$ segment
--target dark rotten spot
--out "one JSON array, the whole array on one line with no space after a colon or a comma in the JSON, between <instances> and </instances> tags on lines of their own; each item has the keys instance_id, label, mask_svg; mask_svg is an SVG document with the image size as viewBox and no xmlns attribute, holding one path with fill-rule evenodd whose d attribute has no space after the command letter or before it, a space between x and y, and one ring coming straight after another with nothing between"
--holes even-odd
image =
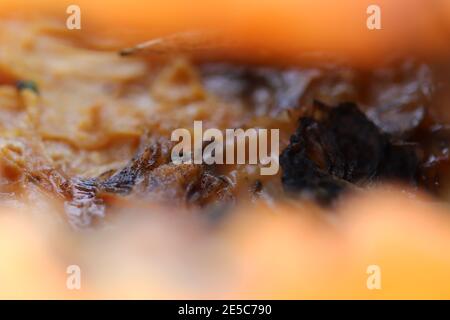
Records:
<instances>
[{"instance_id":1,"label":"dark rotten spot","mask_svg":"<svg viewBox=\"0 0 450 320\"><path fill-rule=\"evenodd\" d=\"M313 108L303 117L299 121L299 125L288 146L282 153L280 157L280 163L283 171L282 182L285 190L289 193L307 195L322 203L329 203L350 185L366 185L372 182L385 179L394 180L402 180L415 185L419 163L414 144L398 143L392 143L389 136L383 133L352 103L344 103L332 108L315 101Z\"/></svg>"}]
</instances>

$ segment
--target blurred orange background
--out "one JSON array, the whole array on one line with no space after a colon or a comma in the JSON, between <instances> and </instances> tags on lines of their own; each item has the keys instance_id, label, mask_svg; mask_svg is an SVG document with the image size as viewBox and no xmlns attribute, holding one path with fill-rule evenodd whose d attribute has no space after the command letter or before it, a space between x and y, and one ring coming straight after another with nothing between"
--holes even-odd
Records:
<instances>
[{"instance_id":1,"label":"blurred orange background","mask_svg":"<svg viewBox=\"0 0 450 320\"><path fill-rule=\"evenodd\" d=\"M292 57L306 51L326 51L349 58L354 63L372 64L382 59L385 54L415 54L432 59L445 59L450 51L450 3L446 0L425 1L421 0L313 0L229 0L219 1L197 0L193 1L175 0L98 0L94 1L86 0L69 1L63 0L2 0L0 4L0 15L6 16L23 15L43 16L52 15L57 19L66 20L66 8L72 3L80 6L82 14L82 32L119 39L118 46L127 46L156 37L175 32L196 29L219 29L247 44L249 49L275 49L279 52ZM366 23L368 16L367 7L372 4L380 5L382 30L368 30Z\"/></svg>"}]
</instances>

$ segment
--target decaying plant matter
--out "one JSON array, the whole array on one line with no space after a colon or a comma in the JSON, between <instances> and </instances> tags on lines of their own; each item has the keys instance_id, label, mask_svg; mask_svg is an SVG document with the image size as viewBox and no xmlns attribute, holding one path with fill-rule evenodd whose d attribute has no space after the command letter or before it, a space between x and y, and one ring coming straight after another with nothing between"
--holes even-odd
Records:
<instances>
[{"instance_id":1,"label":"decaying plant matter","mask_svg":"<svg viewBox=\"0 0 450 320\"><path fill-rule=\"evenodd\" d=\"M164 61L154 61L141 55L134 55L135 49L122 52L127 57L86 47L60 32L58 36L39 25L5 23L0 30L0 42L9 49L0 51L0 146L2 178L0 182L2 205L20 206L24 204L43 205L50 203L76 227L87 227L104 220L117 208L150 207L154 204L201 213L237 204L259 201L273 204L292 196L307 195L323 203L329 203L345 190L362 188L387 181L425 189L443 196L449 170L449 131L445 119L438 122L445 100L435 98L447 88L438 67L406 59L371 70L360 70L338 63L301 64L281 67L278 62L261 65L222 61L191 61L180 54L220 47L214 36L195 33L179 34L152 41L136 48L140 52L170 53ZM202 120L206 128L280 128L281 168L279 175L262 177L253 165L215 165L173 164L170 159L170 134L174 129L191 127L194 120Z\"/></svg>"}]
</instances>

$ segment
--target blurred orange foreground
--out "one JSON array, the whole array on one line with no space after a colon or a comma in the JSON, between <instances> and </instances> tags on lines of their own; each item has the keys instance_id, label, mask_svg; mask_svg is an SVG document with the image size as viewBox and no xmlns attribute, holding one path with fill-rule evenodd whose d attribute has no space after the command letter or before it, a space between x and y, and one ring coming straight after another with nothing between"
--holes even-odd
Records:
<instances>
[{"instance_id":1,"label":"blurred orange foreground","mask_svg":"<svg viewBox=\"0 0 450 320\"><path fill-rule=\"evenodd\" d=\"M281 207L274 210L263 207L239 212L229 221L212 232L198 221L155 212L142 219L128 218L114 230L100 230L93 233L73 234L62 228L51 227L38 219L31 221L13 212L2 212L0 222L0 298L147 298L170 299L190 298L209 299L217 298L316 299L450 299L450 216L447 209L419 199L412 200L397 192L375 192L347 200L334 214L312 207L299 208ZM70 290L66 285L70 275L66 273L68 265L78 265L81 270L81 290ZM380 270L379 287L374 289L372 285L370 265Z\"/></svg>"}]
</instances>

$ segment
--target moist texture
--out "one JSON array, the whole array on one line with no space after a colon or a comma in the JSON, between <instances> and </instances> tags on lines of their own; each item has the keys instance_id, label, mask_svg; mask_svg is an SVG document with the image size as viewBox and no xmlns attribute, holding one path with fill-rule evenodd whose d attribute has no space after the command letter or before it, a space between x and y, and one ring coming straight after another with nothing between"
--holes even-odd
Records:
<instances>
[{"instance_id":1,"label":"moist texture","mask_svg":"<svg viewBox=\"0 0 450 320\"><path fill-rule=\"evenodd\" d=\"M88 227L108 220L108 215L121 209L146 208L150 210L155 205L201 213L217 212L238 204L260 201L272 204L294 198L311 199L329 205L345 190L355 190L386 182L400 182L412 190L422 188L444 198L447 186L449 130L443 115L447 101L443 94L448 88L448 82L441 72L445 68L408 59L399 59L372 70L359 70L342 63L324 61L285 67L275 62L264 66L220 61L192 60L184 56L158 58L146 56L121 56L116 52L106 52L82 39L73 36L57 24L2 22L0 32L0 129L1 205L16 207L30 205L58 212L75 227ZM179 128L193 129L194 120L202 120L204 128L217 128L223 131L228 128L263 128L280 130L280 172L273 176L260 176L258 165L215 165L173 164L170 158L171 132Z\"/></svg>"}]
</instances>

